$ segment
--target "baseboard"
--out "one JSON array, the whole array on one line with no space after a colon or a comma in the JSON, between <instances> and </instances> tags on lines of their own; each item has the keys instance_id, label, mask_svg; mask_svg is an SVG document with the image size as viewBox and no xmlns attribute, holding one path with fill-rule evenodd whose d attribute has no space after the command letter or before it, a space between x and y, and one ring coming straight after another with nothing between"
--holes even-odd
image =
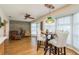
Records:
<instances>
[{"instance_id":1,"label":"baseboard","mask_svg":"<svg viewBox=\"0 0 79 59\"><path fill-rule=\"evenodd\" d=\"M78 54L79 54L79 50L78 50L74 47L70 45L67 45L66 47L74 51Z\"/></svg>"}]
</instances>

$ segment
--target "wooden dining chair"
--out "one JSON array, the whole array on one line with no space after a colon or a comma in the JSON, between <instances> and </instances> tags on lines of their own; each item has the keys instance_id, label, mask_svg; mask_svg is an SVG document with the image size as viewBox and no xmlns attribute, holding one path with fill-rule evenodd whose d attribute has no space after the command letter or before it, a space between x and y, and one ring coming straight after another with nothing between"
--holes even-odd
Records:
<instances>
[{"instance_id":1,"label":"wooden dining chair","mask_svg":"<svg viewBox=\"0 0 79 59\"><path fill-rule=\"evenodd\" d=\"M37 37L37 52L39 48L45 48L40 46L42 45L43 47L46 40L46 38L44 34L38 34Z\"/></svg>"}]
</instances>

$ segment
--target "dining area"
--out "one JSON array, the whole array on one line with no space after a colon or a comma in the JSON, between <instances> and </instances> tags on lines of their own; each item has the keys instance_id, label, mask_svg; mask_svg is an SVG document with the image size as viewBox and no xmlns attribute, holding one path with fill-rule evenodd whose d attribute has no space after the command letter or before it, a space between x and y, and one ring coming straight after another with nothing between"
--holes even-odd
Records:
<instances>
[{"instance_id":1,"label":"dining area","mask_svg":"<svg viewBox=\"0 0 79 59\"><path fill-rule=\"evenodd\" d=\"M48 54L46 53L49 52L49 55L53 55L51 54L56 55L66 55L66 43L68 36L68 31L58 30L57 30L54 32L50 32L47 30L45 31L41 31L40 34L37 35L37 52L38 52L40 47L41 48L44 50L44 55Z\"/></svg>"}]
</instances>

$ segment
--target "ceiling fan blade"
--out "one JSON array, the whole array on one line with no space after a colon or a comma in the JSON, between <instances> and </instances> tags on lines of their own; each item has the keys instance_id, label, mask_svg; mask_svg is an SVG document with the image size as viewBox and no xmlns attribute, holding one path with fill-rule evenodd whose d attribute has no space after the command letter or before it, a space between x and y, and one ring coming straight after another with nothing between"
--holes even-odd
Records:
<instances>
[{"instance_id":1,"label":"ceiling fan blade","mask_svg":"<svg viewBox=\"0 0 79 59\"><path fill-rule=\"evenodd\" d=\"M26 13L24 17L26 17L24 19L30 18L31 19L36 19L30 16L32 15Z\"/></svg>"},{"instance_id":2,"label":"ceiling fan blade","mask_svg":"<svg viewBox=\"0 0 79 59\"><path fill-rule=\"evenodd\" d=\"M30 18L31 19L36 19L32 17L25 17L24 19Z\"/></svg>"},{"instance_id":3,"label":"ceiling fan blade","mask_svg":"<svg viewBox=\"0 0 79 59\"><path fill-rule=\"evenodd\" d=\"M23 19L26 19L31 16L27 14L23 17L26 17Z\"/></svg>"},{"instance_id":4,"label":"ceiling fan blade","mask_svg":"<svg viewBox=\"0 0 79 59\"><path fill-rule=\"evenodd\" d=\"M30 17L27 18L34 19L36 18Z\"/></svg>"},{"instance_id":5,"label":"ceiling fan blade","mask_svg":"<svg viewBox=\"0 0 79 59\"><path fill-rule=\"evenodd\" d=\"M36 18L30 17L27 18L34 19Z\"/></svg>"},{"instance_id":6,"label":"ceiling fan blade","mask_svg":"<svg viewBox=\"0 0 79 59\"><path fill-rule=\"evenodd\" d=\"M27 19L27 17L23 18L26 19Z\"/></svg>"},{"instance_id":7,"label":"ceiling fan blade","mask_svg":"<svg viewBox=\"0 0 79 59\"><path fill-rule=\"evenodd\" d=\"M31 15L26 15L23 17L29 17Z\"/></svg>"},{"instance_id":8,"label":"ceiling fan blade","mask_svg":"<svg viewBox=\"0 0 79 59\"><path fill-rule=\"evenodd\" d=\"M54 7L53 4L45 4L45 7L52 9L56 8Z\"/></svg>"}]
</instances>

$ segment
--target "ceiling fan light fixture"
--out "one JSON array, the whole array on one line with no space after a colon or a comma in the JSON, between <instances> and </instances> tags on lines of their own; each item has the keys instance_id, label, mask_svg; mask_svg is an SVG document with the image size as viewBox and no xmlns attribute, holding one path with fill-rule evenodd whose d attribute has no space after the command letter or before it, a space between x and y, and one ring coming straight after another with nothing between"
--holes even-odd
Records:
<instances>
[{"instance_id":1,"label":"ceiling fan light fixture","mask_svg":"<svg viewBox=\"0 0 79 59\"><path fill-rule=\"evenodd\" d=\"M32 15L26 13L24 17L26 17L24 19L30 18L31 19L36 19L30 16Z\"/></svg>"},{"instance_id":2,"label":"ceiling fan light fixture","mask_svg":"<svg viewBox=\"0 0 79 59\"><path fill-rule=\"evenodd\" d=\"M56 8L54 7L53 4L45 4L45 7L52 9Z\"/></svg>"}]
</instances>

